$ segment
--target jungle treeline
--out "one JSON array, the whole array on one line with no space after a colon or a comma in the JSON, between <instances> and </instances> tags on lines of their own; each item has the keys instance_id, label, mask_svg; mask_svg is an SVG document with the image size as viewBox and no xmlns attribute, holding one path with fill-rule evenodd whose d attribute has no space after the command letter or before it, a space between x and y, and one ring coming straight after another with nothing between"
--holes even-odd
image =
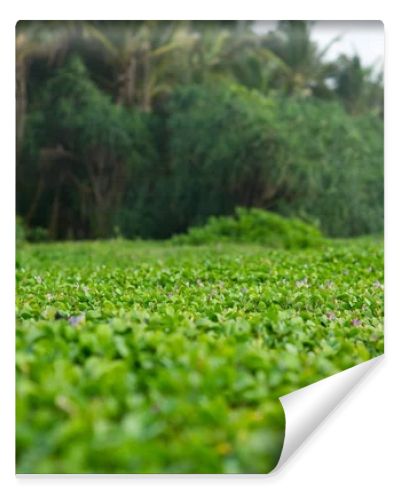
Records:
<instances>
[{"instance_id":1,"label":"jungle treeline","mask_svg":"<svg viewBox=\"0 0 400 500\"><path fill-rule=\"evenodd\" d=\"M67 239L106 238L120 235L129 238L167 238L202 223L211 215L230 215L238 206L261 208L315 222L326 235L344 237L383 232L383 75L362 65L358 56L341 56L329 63L324 56L328 47L319 47L311 38L312 22L288 21L278 23L275 30L260 33L251 21L130 21L27 21L16 24L16 161L17 212L33 238Z\"/></svg>"}]
</instances>

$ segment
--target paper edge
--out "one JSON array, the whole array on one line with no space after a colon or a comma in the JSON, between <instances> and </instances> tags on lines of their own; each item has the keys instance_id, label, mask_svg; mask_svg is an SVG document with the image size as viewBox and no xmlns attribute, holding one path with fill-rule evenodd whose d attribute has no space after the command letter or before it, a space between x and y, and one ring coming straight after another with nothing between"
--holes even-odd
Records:
<instances>
[{"instance_id":1,"label":"paper edge","mask_svg":"<svg viewBox=\"0 0 400 500\"><path fill-rule=\"evenodd\" d=\"M364 377L383 360L383 354L320 381L288 394L279 398L285 414L285 437L279 461L270 474L278 473L286 462L291 458L307 439Z\"/></svg>"}]
</instances>

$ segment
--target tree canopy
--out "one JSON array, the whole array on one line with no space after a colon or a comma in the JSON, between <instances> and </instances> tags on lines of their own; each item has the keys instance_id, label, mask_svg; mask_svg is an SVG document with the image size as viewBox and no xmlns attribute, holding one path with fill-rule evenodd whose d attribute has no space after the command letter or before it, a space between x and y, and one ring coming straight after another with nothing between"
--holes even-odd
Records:
<instances>
[{"instance_id":1,"label":"tree canopy","mask_svg":"<svg viewBox=\"0 0 400 500\"><path fill-rule=\"evenodd\" d=\"M340 56L334 63L325 61L325 50L310 39L311 24L304 21L281 21L275 30L259 35L251 22L135 21L108 22L92 21L49 22L34 21L17 24L17 211L28 228L44 227L51 238L97 238L121 234L127 237L165 238L205 222L210 215L231 215L238 206L263 208L318 223L325 235L348 236L383 231L383 96L382 75L362 66L359 57Z\"/></svg>"}]
</instances>

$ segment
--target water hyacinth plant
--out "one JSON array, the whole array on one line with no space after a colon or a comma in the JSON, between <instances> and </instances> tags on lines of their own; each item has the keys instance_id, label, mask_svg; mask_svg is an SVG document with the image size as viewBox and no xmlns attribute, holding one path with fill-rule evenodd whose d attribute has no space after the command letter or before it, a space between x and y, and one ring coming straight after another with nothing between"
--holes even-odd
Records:
<instances>
[{"instance_id":1,"label":"water hyacinth plant","mask_svg":"<svg viewBox=\"0 0 400 500\"><path fill-rule=\"evenodd\" d=\"M383 251L380 241L365 240L337 243L326 242L321 248L286 250L230 242L197 246L116 241L104 242L25 245L19 250L17 276L17 467L20 473L264 473L273 469L279 458L284 436L284 415L278 397L383 353L383 289L375 283L383 284Z\"/></svg>"}]
</instances>

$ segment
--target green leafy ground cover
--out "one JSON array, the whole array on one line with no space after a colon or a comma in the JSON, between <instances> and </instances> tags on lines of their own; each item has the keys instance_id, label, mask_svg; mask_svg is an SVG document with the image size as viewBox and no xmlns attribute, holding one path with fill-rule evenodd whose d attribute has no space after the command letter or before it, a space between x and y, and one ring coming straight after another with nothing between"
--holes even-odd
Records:
<instances>
[{"instance_id":1,"label":"green leafy ground cover","mask_svg":"<svg viewBox=\"0 0 400 500\"><path fill-rule=\"evenodd\" d=\"M22 245L17 254L17 470L21 473L225 473L264 473L272 469L278 460L284 436L284 414L277 397L383 353L383 249L380 241L361 240L326 244L321 249L275 250L258 246L225 244L190 247L163 243L107 242Z\"/></svg>"}]
</instances>

